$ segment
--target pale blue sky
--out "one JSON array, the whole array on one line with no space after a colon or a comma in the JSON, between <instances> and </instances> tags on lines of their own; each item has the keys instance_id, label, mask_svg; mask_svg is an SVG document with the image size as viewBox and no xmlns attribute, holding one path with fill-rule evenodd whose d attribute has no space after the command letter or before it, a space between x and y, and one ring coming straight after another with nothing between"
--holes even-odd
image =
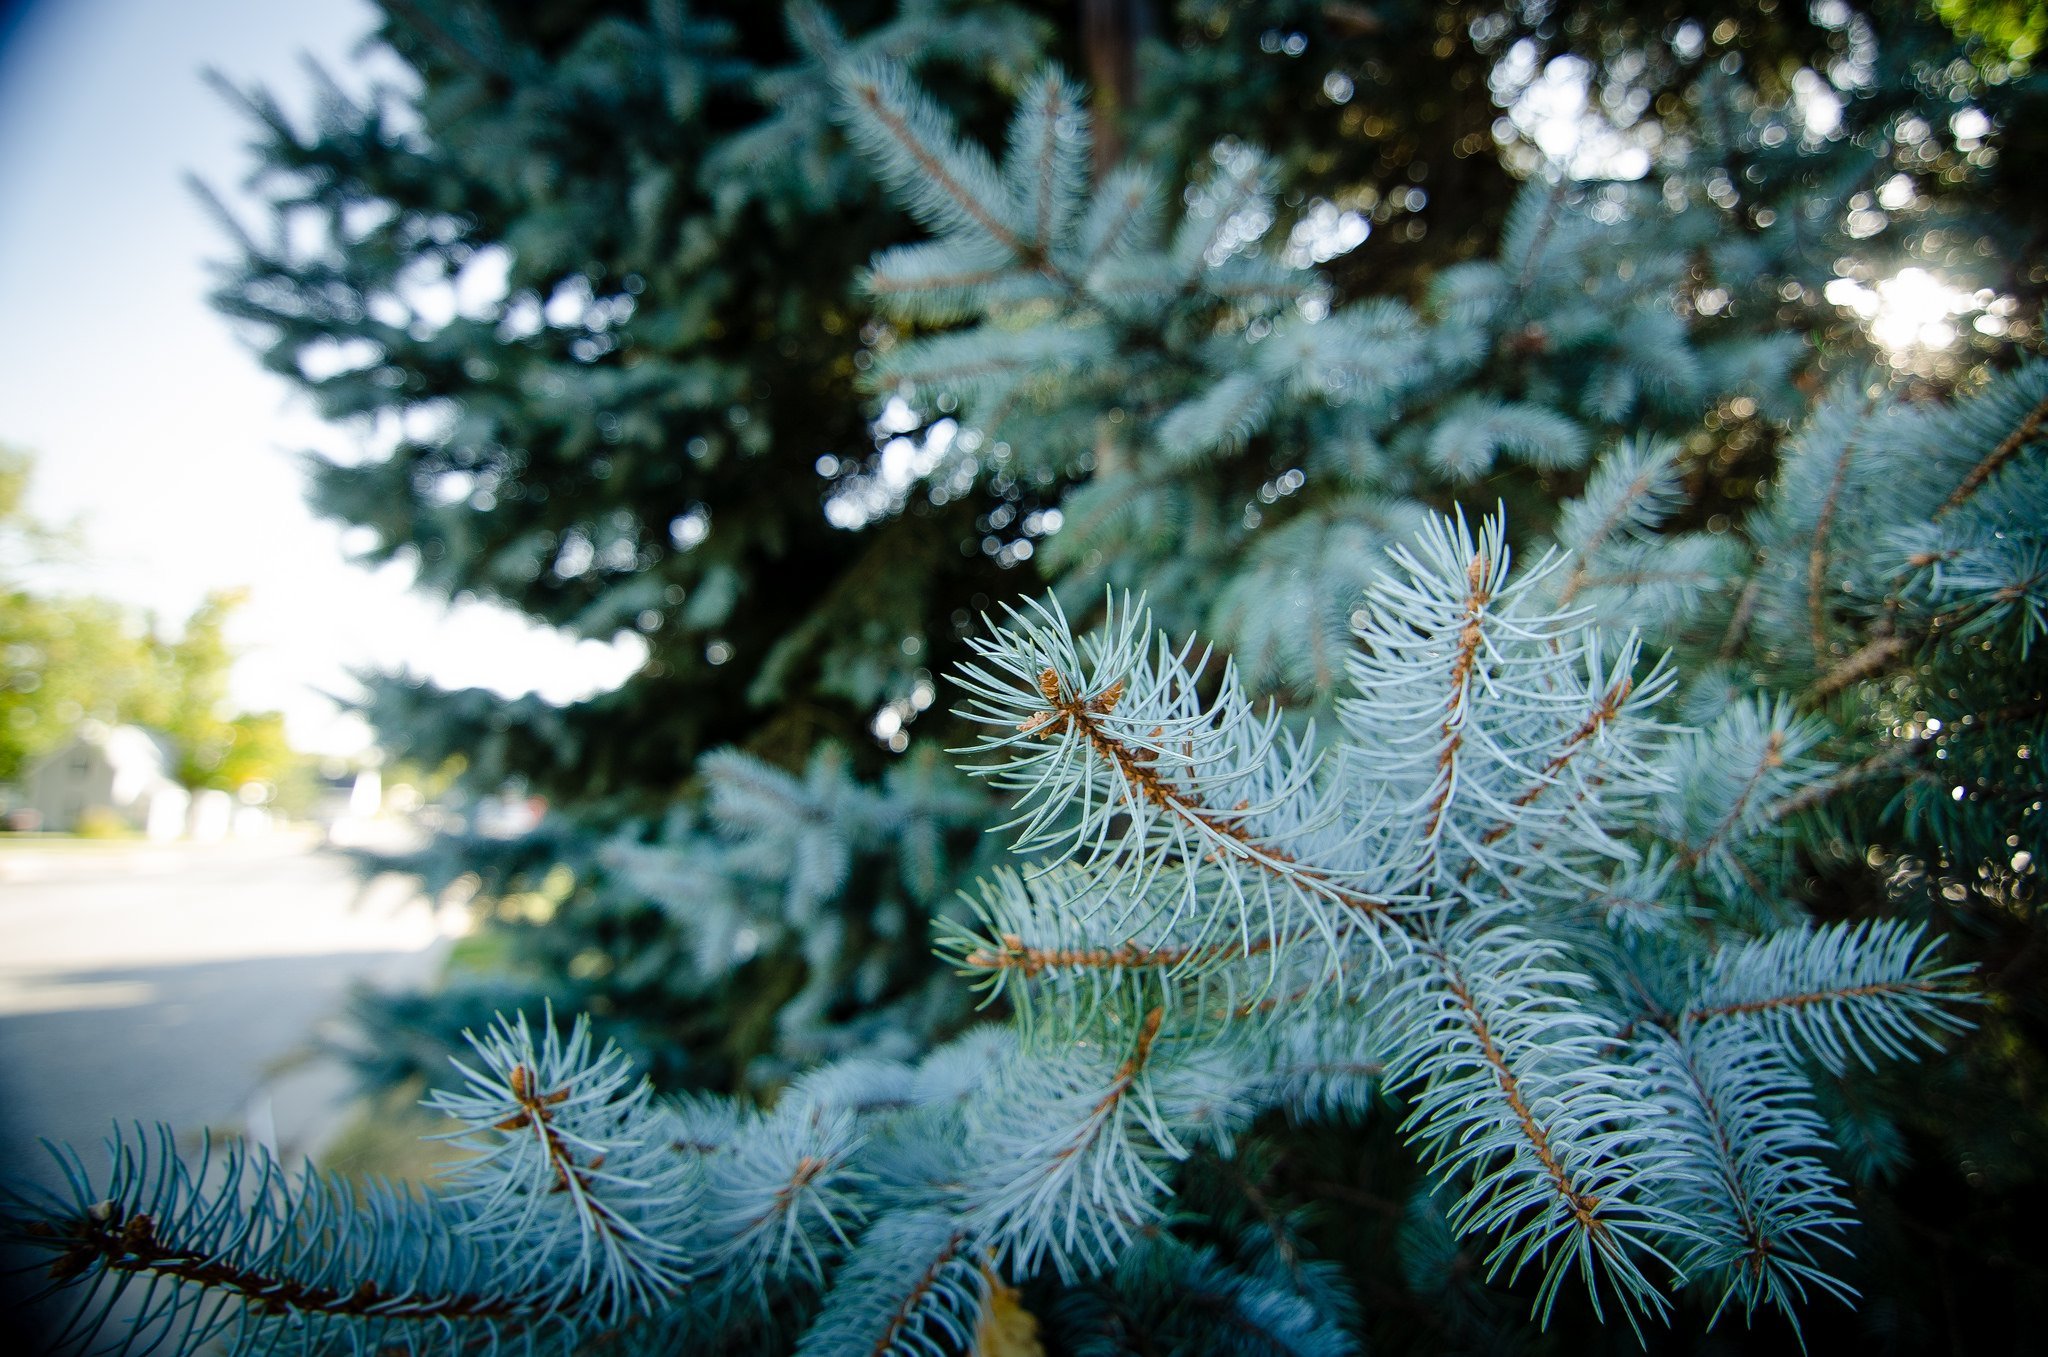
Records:
<instances>
[{"instance_id":1,"label":"pale blue sky","mask_svg":"<svg viewBox=\"0 0 2048 1357\"><path fill-rule=\"evenodd\" d=\"M445 609L407 592L404 571L367 572L344 563L338 529L315 521L302 504L293 452L307 447L349 448L354 436L322 425L282 382L264 372L206 305L207 260L223 253L217 229L181 182L189 171L226 191L246 173L245 130L199 75L210 64L240 83L266 82L292 107L306 84L299 58L307 53L345 77L375 15L358 0L41 0L18 19L0 51L0 439L38 454L37 509L49 517L83 519L89 558L63 582L179 617L211 587L249 586L254 596L235 638L248 650L234 683L241 704L286 709L298 739L315 748L345 748L363 738L310 690L342 688L347 667L408 665L441 681L566 698L618 682L638 659L638 641L580 646L495 608Z\"/></svg>"}]
</instances>

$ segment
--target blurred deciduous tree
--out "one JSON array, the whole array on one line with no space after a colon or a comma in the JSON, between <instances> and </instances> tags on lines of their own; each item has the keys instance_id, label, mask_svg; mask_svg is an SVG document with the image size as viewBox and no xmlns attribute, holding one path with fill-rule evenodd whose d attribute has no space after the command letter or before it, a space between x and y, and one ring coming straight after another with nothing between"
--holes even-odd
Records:
<instances>
[{"instance_id":1,"label":"blurred deciduous tree","mask_svg":"<svg viewBox=\"0 0 2048 1357\"><path fill-rule=\"evenodd\" d=\"M179 752L175 777L186 786L234 790L249 782L276 782L290 774L299 761L287 742L281 713L232 713L227 685L236 654L225 636L230 619L246 599L246 590L213 591L174 634L165 632L151 620L107 599L31 589L23 576L30 567L64 560L74 539L67 529L39 521L24 504L34 460L25 453L0 446L0 783L16 780L87 720L144 725L169 737Z\"/></svg>"}]
</instances>

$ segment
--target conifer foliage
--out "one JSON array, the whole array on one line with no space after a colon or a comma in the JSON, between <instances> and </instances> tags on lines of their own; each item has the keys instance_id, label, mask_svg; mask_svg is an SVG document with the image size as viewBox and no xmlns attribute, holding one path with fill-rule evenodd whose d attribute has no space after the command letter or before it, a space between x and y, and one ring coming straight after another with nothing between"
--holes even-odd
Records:
<instances>
[{"instance_id":1,"label":"conifer foliage","mask_svg":"<svg viewBox=\"0 0 2048 1357\"><path fill-rule=\"evenodd\" d=\"M266 1160L239 1154L222 1186L126 1147L112 1185L75 1178L71 1198L15 1205L15 1234L56 1254L93 1317L125 1283L148 1291L136 1336L226 1334L241 1352L347 1329L380 1348L430 1352L609 1331L763 1341L794 1312L812 1311L799 1350L917 1352L973 1330L991 1280L1118 1278L1155 1250L1165 1272L1221 1266L1164 1242L1178 1166L1203 1145L1224 1152L1267 1110L1318 1120L1375 1116L1383 1095L1399 1099L1402 1134L1442 1188L1448 1229L1481 1240L1489 1275L1535 1277L1539 1319L1568 1287L1632 1326L1668 1318L1672 1288L1699 1287L1718 1309L1797 1311L1811 1291L1847 1292L1830 1267L1852 1215L1803 1066L1917 1056L1967 1024L1968 982L1915 927L1770 923L1608 904L1670 840L1662 801L1721 803L1720 785L1679 783L1703 736L1656 719L1669 673L1542 596L1564 557L1516 571L1500 520L1437 519L1391 561L1348 662L1354 691L1329 742L1256 711L1227 661L1217 673L1128 602L1078 636L1054 604L1013 611L960 674L970 716L988 730L971 767L1014 793L1019 849L1045 865L996 877L981 895L982 926L947 945L959 969L1008 994L1018 1014L909 1064L858 1058L807 1073L767 1113L716 1100L660 1103L586 1032L505 1020L479 1038L461 1090L436 1096L472 1155L426 1197L380 1194L347 1220L368 1267L416 1282L341 1286L327 1231L348 1190L317 1174L286 1184ZM1337 1352L1348 1342L1302 1281L1246 1270L1210 1284ZM1734 855L1771 825L1725 811L1715 829ZM1773 794L1795 794L1827 770L1786 757Z\"/></svg>"},{"instance_id":2,"label":"conifer foliage","mask_svg":"<svg viewBox=\"0 0 2048 1357\"><path fill-rule=\"evenodd\" d=\"M879 245L860 284L879 316L857 342L878 416L926 439L919 491L937 507L990 486L1015 501L1068 486L1036 553L1054 587L982 615L938 693L891 699L897 725L947 696L969 785L917 752L868 781L830 744L782 767L733 749L701 757L702 799L576 849L677 928L686 990L713 993L763 944L803 956L806 982L782 999L774 1098L658 1094L622 1049L538 1006L475 1031L453 1086L433 1096L459 1162L424 1189L288 1174L250 1149L191 1167L160 1137L120 1134L110 1178L68 1161L66 1190L9 1197L5 1227L46 1266L65 1345L403 1352L722 1350L887 1354L966 1352L1024 1295L1050 1348L1079 1352L1353 1353L1372 1314L1359 1272L1325 1256L1313 1201L1272 1202L1254 1185L1269 1157L1317 1135L1397 1144L1413 1188L1393 1207L1402 1279L1468 1347L1505 1345L1504 1290L1539 1327L1581 1316L1650 1344L1672 1329L1805 1324L1820 1306L1860 1306L1856 1239L1902 1137L1871 1088L1902 1061L1939 1060L1997 1013L1938 910L1969 895L2023 908L2041 835L2048 364L2016 359L1931 398L1725 295L1743 269L1818 295L1848 237L1841 215L1893 148L1786 139L1793 107L1704 76L1689 150L1644 184L1536 176L1513 198L1491 255L1445 266L1414 296L1350 296L1272 226L1284 216L1286 163L1224 138L1185 187L1142 157L1098 174L1085 92L1051 65L1021 79L1000 154L967 135L902 60L900 27L849 38L822 9L792 9L795 65L752 87L772 111L728 144L848 198L855 190L798 149L835 125L928 237ZM1703 471L1702 422L1760 421L1773 465L1742 495ZM894 937L928 911L947 980L905 984ZM941 1041L928 997L950 982L987 1011ZM1720 175L1787 194L1731 231ZM1834 900L1814 879L1887 865L1876 899ZM970 830L993 824L976 883L947 907ZM752 683L768 693L795 662L763 646ZM959 38L1006 51L1005 34L953 16ZM701 598L724 556L680 566Z\"/></svg>"}]
</instances>

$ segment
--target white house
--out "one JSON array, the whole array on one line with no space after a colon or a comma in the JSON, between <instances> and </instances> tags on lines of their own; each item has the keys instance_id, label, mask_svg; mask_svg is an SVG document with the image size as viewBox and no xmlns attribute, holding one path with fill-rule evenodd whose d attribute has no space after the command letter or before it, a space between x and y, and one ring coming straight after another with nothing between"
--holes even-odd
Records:
<instances>
[{"instance_id":1,"label":"white house","mask_svg":"<svg viewBox=\"0 0 2048 1357\"><path fill-rule=\"evenodd\" d=\"M95 809L106 811L155 840L177 839L185 833L191 794L173 780L174 752L166 740L138 726L86 722L72 740L36 765L24 781L27 807L37 812L43 829L58 832L76 832L83 817Z\"/></svg>"}]
</instances>

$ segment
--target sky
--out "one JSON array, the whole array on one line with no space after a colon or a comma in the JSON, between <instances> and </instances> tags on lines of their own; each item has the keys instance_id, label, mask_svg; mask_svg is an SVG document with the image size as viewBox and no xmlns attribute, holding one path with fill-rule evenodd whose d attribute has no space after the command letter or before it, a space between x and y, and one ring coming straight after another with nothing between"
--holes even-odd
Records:
<instances>
[{"instance_id":1,"label":"sky","mask_svg":"<svg viewBox=\"0 0 2048 1357\"><path fill-rule=\"evenodd\" d=\"M267 84L291 107L303 107L308 55L358 88L365 80L363 41L375 18L364 0L41 0L0 15L0 440L37 456L30 508L47 520L78 520L86 547L49 586L110 596L175 623L214 588L246 588L251 596L229 637L244 651L233 677L233 702L247 710L283 709L296 743L314 753L356 753L369 733L321 694L351 692L350 670L408 668L440 683L569 700L620 684L645 654L637 638L581 643L505 609L475 603L452 608L409 590L410 572L398 565L375 572L348 563L340 526L316 520L303 504L298 456L304 449L355 450L356 433L324 424L283 381L267 373L205 301L211 261L225 256L221 232L183 183L196 173L258 223L254 206L236 192L251 163L239 118L200 78L212 66L240 85Z\"/></svg>"}]
</instances>

